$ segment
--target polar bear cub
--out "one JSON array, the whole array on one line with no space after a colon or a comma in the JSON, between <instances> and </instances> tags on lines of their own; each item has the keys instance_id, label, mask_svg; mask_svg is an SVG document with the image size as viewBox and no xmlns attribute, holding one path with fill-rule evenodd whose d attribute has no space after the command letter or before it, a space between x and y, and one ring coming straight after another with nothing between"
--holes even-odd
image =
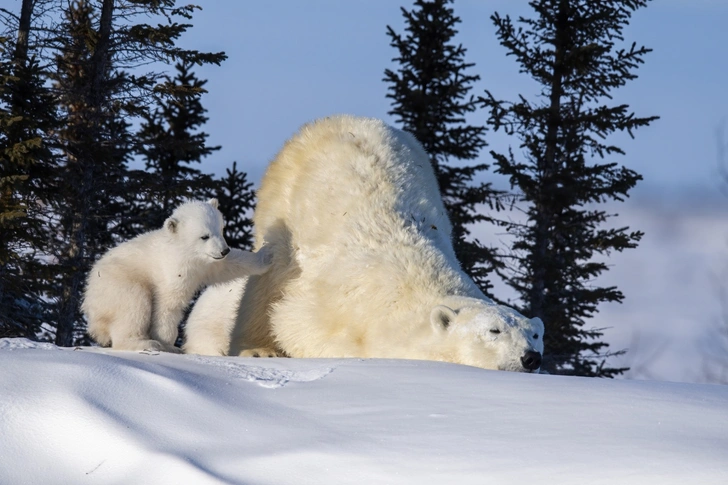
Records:
<instances>
[{"instance_id":1,"label":"polar bear cub","mask_svg":"<svg viewBox=\"0 0 728 485\"><path fill-rule=\"evenodd\" d=\"M530 372L538 371L542 361L544 325L539 318L528 318L487 298L461 268L453 250L451 227L428 155L412 135L386 125L380 120L336 115L305 125L282 149L268 168L262 180L254 217L256 246L271 245L274 253L272 269L265 274L249 278L231 338L231 355L260 355L273 351L293 357L368 357L440 360L493 369Z\"/></svg>"},{"instance_id":2,"label":"polar bear cub","mask_svg":"<svg viewBox=\"0 0 728 485\"><path fill-rule=\"evenodd\" d=\"M219 283L253 274L258 275L268 270L271 256L267 249L253 253L228 247L222 233L224 224L216 198L208 201L189 201L177 207L161 228L148 232L122 243L105 253L93 266L88 275L82 307L88 321L88 333L99 344L121 350L160 350L172 352L180 351L174 345L178 335L178 325L194 293L203 285Z\"/></svg>"}]
</instances>

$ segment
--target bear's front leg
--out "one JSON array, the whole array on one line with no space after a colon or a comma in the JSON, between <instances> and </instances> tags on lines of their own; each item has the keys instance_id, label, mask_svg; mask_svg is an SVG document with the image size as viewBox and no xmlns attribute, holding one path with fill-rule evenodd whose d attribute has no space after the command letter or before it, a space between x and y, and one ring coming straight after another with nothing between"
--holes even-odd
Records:
<instances>
[{"instance_id":1,"label":"bear's front leg","mask_svg":"<svg viewBox=\"0 0 728 485\"><path fill-rule=\"evenodd\" d=\"M173 353L181 353L181 349L174 346L178 336L178 326L182 319L183 315L183 309L175 307L160 311L152 323L151 331L150 331L152 339L159 341L164 347L165 351Z\"/></svg>"}]
</instances>

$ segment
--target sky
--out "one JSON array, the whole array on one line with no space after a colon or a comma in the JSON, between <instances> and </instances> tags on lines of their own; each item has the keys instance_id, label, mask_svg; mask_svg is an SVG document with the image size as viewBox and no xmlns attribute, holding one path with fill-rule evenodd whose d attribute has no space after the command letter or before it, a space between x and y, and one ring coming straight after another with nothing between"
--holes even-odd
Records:
<instances>
[{"instance_id":1,"label":"sky","mask_svg":"<svg viewBox=\"0 0 728 485\"><path fill-rule=\"evenodd\" d=\"M728 386L611 380L494 371L439 362L376 359L262 359L116 351L94 347L65 348L19 339L0 339L0 483L18 485L49 484L157 484L235 485L460 484L627 485L728 484L728 422L725 418Z\"/></svg>"},{"instance_id":2,"label":"sky","mask_svg":"<svg viewBox=\"0 0 728 485\"><path fill-rule=\"evenodd\" d=\"M637 130L635 140L620 134L611 140L627 152L616 160L644 176L626 203L608 206L611 212L621 214L612 223L646 231L640 248L610 257L611 270L594 283L617 285L626 296L624 304L603 305L593 324L605 329L613 350L633 348L620 362L634 367L628 377L694 381L704 380L704 367L715 346L722 355L720 287L728 278L728 206L718 168L717 134L721 128L728 141L728 92L725 88L728 71L728 2L717 0L657 0L635 14L625 33L626 41L653 48L637 72L639 77L614 93L614 103L627 103L638 116L661 116L651 126ZM331 114L344 113L381 118L395 125L382 74L396 54L386 34L387 25L404 32L400 6L411 7L411 3L392 0L271 0L263 2L198 2L204 8L194 16L194 26L183 40L185 46L208 51L225 51L229 57L223 65L199 68L198 75L207 80L209 93L202 97L210 118L204 128L211 144L224 147L204 162L204 171L220 174L235 160L257 186L266 166L287 139L305 122ZM476 63L471 72L482 76L472 92L477 95L488 89L499 99L514 99L520 93L532 97L537 88L498 43L489 17L495 11L515 17L532 14L526 0L457 0L453 8L462 21L456 40L467 48L466 61ZM484 242L507 247L508 237L486 226L472 230ZM518 141L493 132L487 134L488 150L505 151ZM492 173L484 178L499 187L507 187L507 181ZM483 112L474 114L470 122L485 123ZM507 298L509 290L500 284L498 297ZM480 161L491 162L487 149L483 150Z\"/></svg>"},{"instance_id":3,"label":"sky","mask_svg":"<svg viewBox=\"0 0 728 485\"><path fill-rule=\"evenodd\" d=\"M229 57L222 67L206 67L198 73L208 79L209 94L203 99L211 117L207 125L211 143L222 145L224 149L210 159L207 167L215 173L234 160L249 167L253 180L259 180L263 167L302 123L338 112L377 117L394 123L382 73L396 54L386 35L387 24L402 33L404 24L399 6L410 7L410 3L391 0L312 0L308 2L273 0L265 2L201 2L203 10L195 15L194 26L183 41L201 50L225 51ZM616 102L629 104L637 115L662 117L651 126L639 131L634 141L625 136L618 139L627 153L622 162L646 178L637 191L658 191L671 190L702 192L716 189L716 129L728 119L728 92L724 89L728 66L725 47L728 43L728 2L705 0L659 0L636 12L625 32L626 39L654 49L638 71L639 78L614 93ZM519 93L534 94L535 86L498 44L490 17L493 12L514 16L531 14L526 0L457 0L453 8L462 21L456 39L468 49L466 59L476 64L472 70L482 78L472 92L480 95L486 88L502 99L514 99ZM505 150L513 141L492 132L488 139L491 149ZM473 117L473 122L484 122L485 113ZM489 161L490 155L483 151L482 160Z\"/></svg>"}]
</instances>

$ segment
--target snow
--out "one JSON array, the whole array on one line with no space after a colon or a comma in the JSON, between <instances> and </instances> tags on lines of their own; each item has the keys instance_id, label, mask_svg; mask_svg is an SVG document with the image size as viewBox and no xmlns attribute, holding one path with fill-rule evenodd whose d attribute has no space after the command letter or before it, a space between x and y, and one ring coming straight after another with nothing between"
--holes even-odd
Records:
<instances>
[{"instance_id":1,"label":"snow","mask_svg":"<svg viewBox=\"0 0 728 485\"><path fill-rule=\"evenodd\" d=\"M0 484L143 484L225 484L448 484L658 484L699 483L704 485L728 483L728 386L645 381L607 380L489 371L471 367L424 361L341 359L254 359L114 351L92 347L65 349L21 339L0 339Z\"/></svg>"}]
</instances>

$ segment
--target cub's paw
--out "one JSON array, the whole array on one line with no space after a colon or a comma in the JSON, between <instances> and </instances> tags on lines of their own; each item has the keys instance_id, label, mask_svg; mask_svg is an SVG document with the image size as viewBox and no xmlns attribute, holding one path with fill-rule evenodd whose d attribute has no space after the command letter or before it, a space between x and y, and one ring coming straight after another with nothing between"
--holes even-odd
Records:
<instances>
[{"instance_id":1,"label":"cub's paw","mask_svg":"<svg viewBox=\"0 0 728 485\"><path fill-rule=\"evenodd\" d=\"M258 258L258 261L261 268L269 269L273 262L274 252L271 245L267 244L263 246L255 253Z\"/></svg>"},{"instance_id":2,"label":"cub's paw","mask_svg":"<svg viewBox=\"0 0 728 485\"><path fill-rule=\"evenodd\" d=\"M234 261L243 272L245 276L256 275L260 275L265 273L271 268L273 259L273 251L268 246L264 246L255 252L237 249L233 249L233 252L229 258Z\"/></svg>"},{"instance_id":3,"label":"cub's paw","mask_svg":"<svg viewBox=\"0 0 728 485\"><path fill-rule=\"evenodd\" d=\"M240 352L239 357L252 357L256 358L261 357L286 357L283 353L276 351L278 350L267 348L257 348L253 349L247 349Z\"/></svg>"}]
</instances>

